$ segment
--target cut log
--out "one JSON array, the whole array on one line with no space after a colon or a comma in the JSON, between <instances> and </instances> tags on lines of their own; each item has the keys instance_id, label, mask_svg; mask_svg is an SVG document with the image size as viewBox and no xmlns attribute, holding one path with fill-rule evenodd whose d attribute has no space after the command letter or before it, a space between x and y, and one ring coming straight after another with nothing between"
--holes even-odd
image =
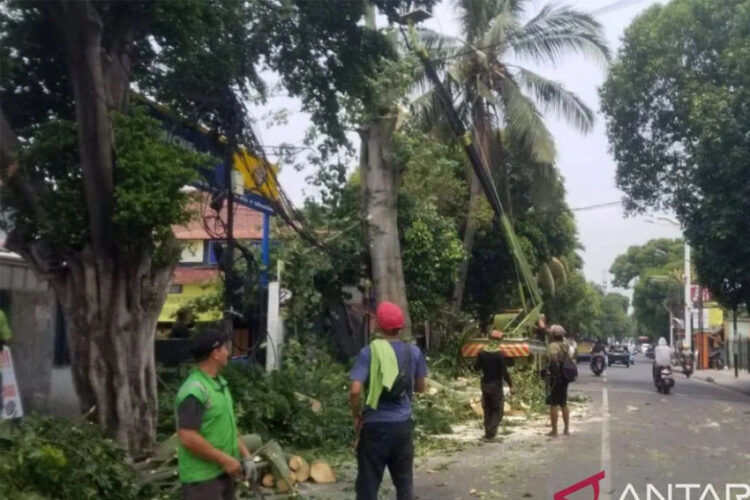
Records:
<instances>
[{"instance_id":1,"label":"cut log","mask_svg":"<svg viewBox=\"0 0 750 500\"><path fill-rule=\"evenodd\" d=\"M481 403L481 398L474 398L469 403L472 409L477 416L482 417L484 416L484 412L483 407Z\"/></svg>"},{"instance_id":2,"label":"cut log","mask_svg":"<svg viewBox=\"0 0 750 500\"><path fill-rule=\"evenodd\" d=\"M298 392L295 392L295 395L299 401L307 403L312 411L316 414L320 414L322 411L322 404L319 400Z\"/></svg>"},{"instance_id":3,"label":"cut log","mask_svg":"<svg viewBox=\"0 0 750 500\"><path fill-rule=\"evenodd\" d=\"M457 379L450 382L450 387L457 390L464 389L469 385L469 383L467 379L461 377Z\"/></svg>"},{"instance_id":4,"label":"cut log","mask_svg":"<svg viewBox=\"0 0 750 500\"><path fill-rule=\"evenodd\" d=\"M263 476L262 481L262 485L265 487L269 488L273 488L275 485L275 479L273 475L274 474L268 473Z\"/></svg>"},{"instance_id":5,"label":"cut log","mask_svg":"<svg viewBox=\"0 0 750 500\"><path fill-rule=\"evenodd\" d=\"M336 482L335 474L333 470L327 462L323 460L317 460L311 465L310 472L310 476L315 483L324 484Z\"/></svg>"},{"instance_id":6,"label":"cut log","mask_svg":"<svg viewBox=\"0 0 750 500\"><path fill-rule=\"evenodd\" d=\"M276 483L276 490L281 493L286 493L290 491L292 487L288 484L286 480L282 479L279 479Z\"/></svg>"},{"instance_id":7,"label":"cut log","mask_svg":"<svg viewBox=\"0 0 750 500\"><path fill-rule=\"evenodd\" d=\"M297 483L302 483L307 481L310 477L310 470L311 468L307 461L300 457L300 468L293 473Z\"/></svg>"},{"instance_id":8,"label":"cut log","mask_svg":"<svg viewBox=\"0 0 750 500\"><path fill-rule=\"evenodd\" d=\"M289 491L293 486L295 481L291 471L288 466L286 457L282 450L280 445L275 441L271 440L266 443L260 450L258 454L270 462L271 468L275 478L277 488L283 492Z\"/></svg>"},{"instance_id":9,"label":"cut log","mask_svg":"<svg viewBox=\"0 0 750 500\"><path fill-rule=\"evenodd\" d=\"M297 472L296 471L300 469L301 463L303 459L299 456L295 455L293 455L289 458L288 462L289 468L293 471Z\"/></svg>"},{"instance_id":10,"label":"cut log","mask_svg":"<svg viewBox=\"0 0 750 500\"><path fill-rule=\"evenodd\" d=\"M431 379L427 378L426 383L429 390L436 389L455 398L461 402L470 403L472 399L476 397L476 391L468 392L470 391L459 391L446 386L435 381Z\"/></svg>"}]
</instances>

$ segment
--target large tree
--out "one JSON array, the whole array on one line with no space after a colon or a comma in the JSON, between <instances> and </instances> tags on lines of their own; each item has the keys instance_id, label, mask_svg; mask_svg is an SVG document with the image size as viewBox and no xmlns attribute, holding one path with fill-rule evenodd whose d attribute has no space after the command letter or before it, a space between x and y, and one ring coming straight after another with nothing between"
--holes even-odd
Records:
<instances>
[{"instance_id":1,"label":"large tree","mask_svg":"<svg viewBox=\"0 0 750 500\"><path fill-rule=\"evenodd\" d=\"M102 2L82 1L8 2L0 11L0 43L3 69L0 92L0 166L4 227L9 233L6 245L25 256L41 276L50 281L62 305L71 347L74 381L83 409L108 433L135 455L149 449L155 436L156 380L153 353L155 326L177 256L170 226L182 220L184 199L177 190L193 176L198 162L214 163L191 154L182 153L160 141L159 127L131 105L131 91L142 91L228 139L227 156L238 141L254 147L252 130L244 112L244 101L265 89L255 68L261 60L279 73L291 94L299 96L327 133L343 141L343 129L337 119L340 95L368 100L368 88L360 84L378 60L389 54L383 36L359 26L366 5L362 1L316 2L256 1ZM391 19L405 3L398 0L374 1Z\"/></svg>"},{"instance_id":2,"label":"large tree","mask_svg":"<svg viewBox=\"0 0 750 500\"><path fill-rule=\"evenodd\" d=\"M628 314L630 300L628 297L618 293L611 292L604 295L601 299L601 304L602 314L599 323L599 330L603 338L613 338L620 341L624 338L633 334L634 330L632 321Z\"/></svg>"},{"instance_id":3,"label":"large tree","mask_svg":"<svg viewBox=\"0 0 750 500\"><path fill-rule=\"evenodd\" d=\"M613 285L633 289L633 304L635 320L644 333L653 338L668 337L669 327L669 314L678 315L684 305L682 289L683 241L676 239L654 239L643 245L631 246L625 253L618 256L609 270L613 277Z\"/></svg>"},{"instance_id":4,"label":"large tree","mask_svg":"<svg viewBox=\"0 0 750 500\"><path fill-rule=\"evenodd\" d=\"M430 32L423 33L423 39L445 76L445 86L453 92L460 114L473 124L475 144L486 165L495 172L499 183L501 200L507 213L514 214L511 192L511 178L503 152L505 147L524 152L531 161L528 165L537 167L538 183L556 177L550 166L555 161L555 147L553 139L542 117L542 112L554 112L585 134L592 128L594 119L594 112L574 94L558 82L546 78L520 64L526 63L557 64L566 54L578 53L603 61L609 60L609 52L599 23L590 15L567 7L545 6L535 15L528 16L529 0L459 0L457 4L464 39L457 39ZM463 244L467 257L462 264L454 286L452 301L454 316L459 313L464 295L469 262L478 228L482 191L479 181L473 170L467 168L470 198L469 207L463 233ZM413 103L417 111L433 128L442 110L434 93L429 92Z\"/></svg>"},{"instance_id":5,"label":"large tree","mask_svg":"<svg viewBox=\"0 0 750 500\"><path fill-rule=\"evenodd\" d=\"M666 5L653 7L637 18L626 31L622 47L601 91L602 106L608 122L608 132L618 165L617 182L627 195L628 207L631 211L643 211L652 208L669 208L676 213L694 250L695 262L700 279L729 307L750 303L750 246L748 238L750 202L750 138L747 133L750 112L750 0L675 0Z\"/></svg>"}]
</instances>

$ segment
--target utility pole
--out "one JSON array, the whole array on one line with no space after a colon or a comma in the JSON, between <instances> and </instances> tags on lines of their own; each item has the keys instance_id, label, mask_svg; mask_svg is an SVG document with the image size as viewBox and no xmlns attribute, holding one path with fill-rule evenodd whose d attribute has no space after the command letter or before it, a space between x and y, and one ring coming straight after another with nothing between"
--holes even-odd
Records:
<instances>
[{"instance_id":1,"label":"utility pole","mask_svg":"<svg viewBox=\"0 0 750 500\"><path fill-rule=\"evenodd\" d=\"M735 378L737 378L739 374L738 364L739 358L737 350L739 346L738 338L737 323L737 305L733 309L733 328L734 332L733 347L733 360L734 366Z\"/></svg>"},{"instance_id":2,"label":"utility pole","mask_svg":"<svg viewBox=\"0 0 750 500\"><path fill-rule=\"evenodd\" d=\"M691 256L690 247L686 236L683 231L684 251L684 332L687 351L692 352L692 331L691 316L692 308L690 292L691 286ZM643 222L658 224L655 220L666 222L670 225L680 228L680 224L677 220L666 216L658 216L650 220L647 219Z\"/></svg>"},{"instance_id":3,"label":"utility pole","mask_svg":"<svg viewBox=\"0 0 750 500\"><path fill-rule=\"evenodd\" d=\"M673 314L670 307L668 310L669 316L669 328L670 342L670 346L674 349L676 349L674 343L674 333L673 318Z\"/></svg>"},{"instance_id":4,"label":"utility pole","mask_svg":"<svg viewBox=\"0 0 750 500\"><path fill-rule=\"evenodd\" d=\"M684 244L684 275L685 279L684 288L684 298L685 302L684 319L685 323L684 327L685 335L685 341L687 344L687 351L692 353L692 319L691 314L692 306L690 293L691 287L691 265L690 261L691 257L690 252L690 247L685 237Z\"/></svg>"},{"instance_id":5,"label":"utility pole","mask_svg":"<svg viewBox=\"0 0 750 500\"><path fill-rule=\"evenodd\" d=\"M233 298L235 292L234 265L234 209L233 172L234 154L237 148L237 118L233 103L229 101L229 130L224 158L224 187L225 191L227 216L226 221L226 248L222 255L224 262L225 281L224 292L224 308L223 317L225 333L233 344L234 334L234 321Z\"/></svg>"}]
</instances>

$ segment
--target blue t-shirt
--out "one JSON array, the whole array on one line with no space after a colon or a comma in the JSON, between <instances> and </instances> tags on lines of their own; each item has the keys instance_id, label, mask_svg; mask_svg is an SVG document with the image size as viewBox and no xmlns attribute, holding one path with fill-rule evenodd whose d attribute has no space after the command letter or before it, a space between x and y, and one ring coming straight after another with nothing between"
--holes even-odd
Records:
<instances>
[{"instance_id":1,"label":"blue t-shirt","mask_svg":"<svg viewBox=\"0 0 750 500\"><path fill-rule=\"evenodd\" d=\"M365 423L402 422L411 419L411 395L404 395L399 402L380 402L377 409L366 407L363 416ZM408 353L412 355L411 369L414 375L414 379L427 377L427 369L425 360L419 347L399 341L390 342L396 354L400 372L406 369ZM366 386L369 376L371 357L371 348L367 346L361 350L350 373L350 380L362 382Z\"/></svg>"}]
</instances>

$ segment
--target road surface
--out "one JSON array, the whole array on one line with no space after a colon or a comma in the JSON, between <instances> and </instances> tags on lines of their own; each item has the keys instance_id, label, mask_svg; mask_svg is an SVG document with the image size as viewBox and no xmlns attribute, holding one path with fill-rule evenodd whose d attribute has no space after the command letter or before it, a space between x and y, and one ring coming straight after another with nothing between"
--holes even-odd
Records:
<instances>
[{"instance_id":1,"label":"road surface","mask_svg":"<svg viewBox=\"0 0 750 500\"><path fill-rule=\"evenodd\" d=\"M602 377L594 377L585 363L579 364L580 378L571 388L571 393L585 394L592 399L586 415L573 415L571 436L550 440L541 435L545 428L539 429L531 436L508 436L504 442L488 444L464 450L452 457L431 459L417 468L416 489L419 499L524 498L553 499L555 493L605 470L599 500L647 498L650 483L652 499L661 500L657 492L670 499L713 500L712 484L718 499L742 499L745 492L750 496L750 487L732 487L730 496L726 496L726 484L750 484L750 397L737 392L675 373L676 386L672 394L665 396L656 392L651 381L651 362L641 356L631 368L611 366ZM572 500L594 499L592 486L566 497ZM672 484L672 497L667 496Z\"/></svg>"},{"instance_id":2,"label":"road surface","mask_svg":"<svg viewBox=\"0 0 750 500\"><path fill-rule=\"evenodd\" d=\"M657 393L651 380L651 361L641 356L632 367L612 366L600 377L593 377L587 363L579 364L580 379L571 386L571 395L586 396L590 403L572 414L572 436L549 439L544 434L550 430L546 421L522 422L506 430L500 442L475 445L481 433L479 423L475 423L471 444L455 452L429 458L417 457L415 469L415 497L420 500L494 498L514 499L555 499L555 493L603 471L606 477L599 480L600 491L599 500L750 500L750 397L740 392L675 373L676 386L669 396ZM317 491L312 498L353 498L353 471L343 472L337 491ZM595 500L593 486L566 496L570 500ZM382 499L394 499L395 494L387 473L380 493ZM726 495L726 484L748 485L735 487Z\"/></svg>"}]
</instances>

